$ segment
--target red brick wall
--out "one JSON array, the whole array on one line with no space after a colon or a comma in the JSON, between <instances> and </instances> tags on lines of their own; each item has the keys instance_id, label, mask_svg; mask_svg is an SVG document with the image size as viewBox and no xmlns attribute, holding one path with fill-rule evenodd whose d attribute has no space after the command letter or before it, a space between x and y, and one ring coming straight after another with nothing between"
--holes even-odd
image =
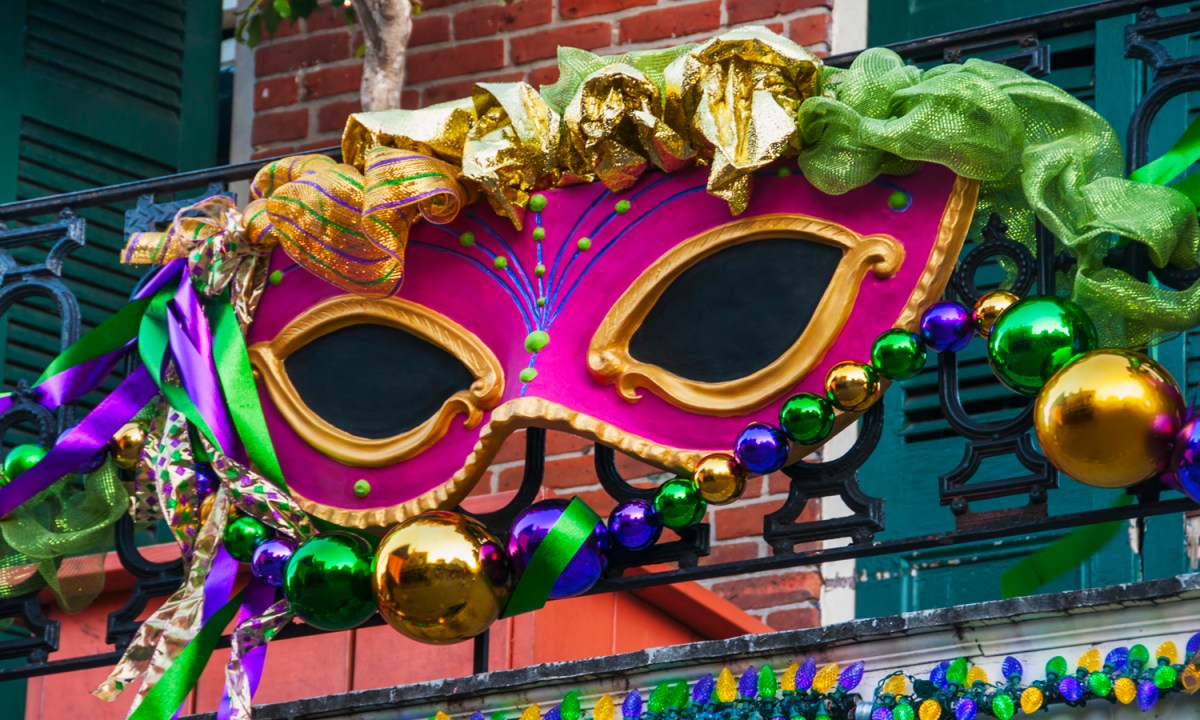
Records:
<instances>
[{"instance_id":1,"label":"red brick wall","mask_svg":"<svg viewBox=\"0 0 1200 720\"><path fill-rule=\"evenodd\" d=\"M749 23L766 25L817 52L828 52L832 0L518 0L504 6L496 0L424 0L425 9L415 20L403 105L414 108L466 96L475 82L525 80L535 86L553 83L557 76L555 52L560 43L608 54L707 39L724 28ZM354 58L359 33L343 24L341 12L323 12L296 26L287 26L255 51L256 84L251 144L255 158L337 145L347 114L358 110L361 61ZM813 567L755 575L752 582L740 577L703 583L776 629L786 629L818 625L821 577ZM779 507L787 495L786 477L753 478L743 499L732 505L710 510L706 521L713 525L713 553L705 562L740 561L770 554L761 538L763 515ZM605 516L613 504L595 480L590 444L567 435L550 433L545 489L549 496L581 496ZM502 495L515 489L520 480L523 436L512 437L474 494ZM668 477L623 456L619 464L624 477L659 482Z\"/></svg>"},{"instance_id":2,"label":"red brick wall","mask_svg":"<svg viewBox=\"0 0 1200 720\"><path fill-rule=\"evenodd\" d=\"M505 5L496 0L423 0L424 9L414 20L403 106L414 108L468 96L474 82L524 80L535 86L553 83L557 77L555 57L558 44L607 53L654 48L707 39L722 29L744 24L763 24L818 52L828 52L832 0L518 0ZM354 54L361 42L358 31L346 26L341 12L320 11L298 25L287 25L255 51L254 117L251 138L254 158L337 144L347 115L360 109L361 62Z\"/></svg>"}]
</instances>

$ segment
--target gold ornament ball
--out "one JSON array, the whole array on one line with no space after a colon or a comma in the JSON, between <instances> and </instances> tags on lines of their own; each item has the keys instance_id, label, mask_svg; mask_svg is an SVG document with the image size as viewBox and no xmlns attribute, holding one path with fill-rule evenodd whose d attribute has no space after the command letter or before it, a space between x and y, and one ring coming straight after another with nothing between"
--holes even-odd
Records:
<instances>
[{"instance_id":1,"label":"gold ornament ball","mask_svg":"<svg viewBox=\"0 0 1200 720\"><path fill-rule=\"evenodd\" d=\"M380 614L391 626L407 637L424 643L447 644L461 641L483 633L499 616L509 593L509 565L500 542L477 520L453 512L435 511L418 515L397 526L381 543L377 551L373 568L373 586Z\"/></svg>"},{"instance_id":2,"label":"gold ornament ball","mask_svg":"<svg viewBox=\"0 0 1200 720\"><path fill-rule=\"evenodd\" d=\"M1116 349L1101 349L1084 354L1057 372L1036 396L1034 423L1041 449L1053 465L1075 480L1095 487L1120 488L1135 484L1164 470L1168 464L1174 439L1182 422L1185 408L1180 390L1168 372L1153 360L1139 353Z\"/></svg>"},{"instance_id":3,"label":"gold ornament ball","mask_svg":"<svg viewBox=\"0 0 1200 720\"><path fill-rule=\"evenodd\" d=\"M845 361L837 364L828 372L825 383L827 397L834 406L847 412L858 412L866 410L877 400L880 394L879 374L873 366L851 361Z\"/></svg>"},{"instance_id":4,"label":"gold ornament ball","mask_svg":"<svg viewBox=\"0 0 1200 720\"><path fill-rule=\"evenodd\" d=\"M988 338L996 321L1005 310L1019 299L1016 294L1003 290L995 290L982 295L974 306L973 315L978 334L984 338Z\"/></svg>"},{"instance_id":5,"label":"gold ornament ball","mask_svg":"<svg viewBox=\"0 0 1200 720\"><path fill-rule=\"evenodd\" d=\"M716 505L725 505L737 500L744 493L747 476L745 469L730 455L719 453L707 456L698 463L693 476L694 481L703 499L708 503Z\"/></svg>"},{"instance_id":6,"label":"gold ornament ball","mask_svg":"<svg viewBox=\"0 0 1200 720\"><path fill-rule=\"evenodd\" d=\"M133 470L138 466L146 440L146 430L138 423L128 423L119 430L110 443L110 451L116 465L120 468L126 470Z\"/></svg>"}]
</instances>

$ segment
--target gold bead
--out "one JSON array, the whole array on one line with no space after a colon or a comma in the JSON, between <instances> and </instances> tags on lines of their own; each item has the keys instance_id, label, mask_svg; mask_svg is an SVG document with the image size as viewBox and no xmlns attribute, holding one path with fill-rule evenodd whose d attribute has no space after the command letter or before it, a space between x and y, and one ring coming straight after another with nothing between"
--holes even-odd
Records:
<instances>
[{"instance_id":1,"label":"gold bead","mask_svg":"<svg viewBox=\"0 0 1200 720\"><path fill-rule=\"evenodd\" d=\"M976 327L979 335L984 338L989 337L994 323L1005 310L1019 299L1015 294L1005 290L995 290L982 295L974 306L973 314Z\"/></svg>"},{"instance_id":2,"label":"gold bead","mask_svg":"<svg viewBox=\"0 0 1200 720\"><path fill-rule=\"evenodd\" d=\"M1130 678L1124 677L1119 677L1114 684L1114 693L1118 701L1122 704L1129 704L1133 702L1136 697L1137 691L1136 685Z\"/></svg>"},{"instance_id":3,"label":"gold bead","mask_svg":"<svg viewBox=\"0 0 1200 720\"><path fill-rule=\"evenodd\" d=\"M146 431L139 423L127 423L115 434L110 443L110 452L117 466L125 470L132 470L136 468L140 460L146 440Z\"/></svg>"},{"instance_id":4,"label":"gold bead","mask_svg":"<svg viewBox=\"0 0 1200 720\"><path fill-rule=\"evenodd\" d=\"M716 505L725 505L738 499L745 491L747 473L733 456L719 453L707 456L698 463L694 473L694 481L698 488L703 499L708 503Z\"/></svg>"},{"instance_id":5,"label":"gold bead","mask_svg":"<svg viewBox=\"0 0 1200 720\"><path fill-rule=\"evenodd\" d=\"M878 373L873 366L851 361L843 361L831 368L826 378L825 387L828 398L839 409L850 412L860 412L866 410L878 399L880 392Z\"/></svg>"},{"instance_id":6,"label":"gold bead","mask_svg":"<svg viewBox=\"0 0 1200 720\"><path fill-rule=\"evenodd\" d=\"M1126 487L1159 473L1167 467L1176 433L1181 425L1185 408L1179 388L1166 370L1146 356L1131 351L1104 349L1084 354L1056 373L1036 396L1034 423L1041 449L1053 465L1071 478L1088 485L1107 488Z\"/></svg>"},{"instance_id":7,"label":"gold bead","mask_svg":"<svg viewBox=\"0 0 1200 720\"><path fill-rule=\"evenodd\" d=\"M1020 704L1023 711L1027 714L1032 714L1042 707L1044 698L1042 691L1038 687L1030 686L1023 691L1020 697Z\"/></svg>"},{"instance_id":8,"label":"gold bead","mask_svg":"<svg viewBox=\"0 0 1200 720\"><path fill-rule=\"evenodd\" d=\"M942 708L939 702L932 699L927 699L919 706L919 716L920 720L939 720L942 713Z\"/></svg>"}]
</instances>

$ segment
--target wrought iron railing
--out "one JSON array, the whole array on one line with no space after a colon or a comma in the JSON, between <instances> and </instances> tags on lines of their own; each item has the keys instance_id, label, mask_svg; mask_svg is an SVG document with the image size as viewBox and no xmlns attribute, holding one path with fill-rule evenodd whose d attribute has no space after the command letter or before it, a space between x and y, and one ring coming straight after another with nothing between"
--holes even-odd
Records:
<instances>
[{"instance_id":1,"label":"wrought iron railing","mask_svg":"<svg viewBox=\"0 0 1200 720\"><path fill-rule=\"evenodd\" d=\"M632 556L616 556L611 572L592 592L608 592L994 539L1110 521L1181 512L1194 507L1189 500L1159 498L1161 483L1148 482L1131 489L1138 502L1124 507L1049 515L1046 501L1059 485L1056 471L1036 449L1031 437L1031 406L1002 422L982 422L967 411L961 398L957 357L949 352L938 356L940 408L953 431L963 438L965 452L959 465L940 477L940 501L957 518L954 531L876 541L884 526L884 500L864 493L858 482L859 470L878 444L884 430L883 402L862 416L854 446L840 458L824 462L800 463L782 470L792 481L783 505L764 517L762 538L772 550L770 556L734 562L700 564L709 549L709 527L704 524L678 532L678 538ZM126 216L126 233L161 228L182 205L251 178L267 159L0 205L0 315L33 294L50 298L60 310L62 347L80 336L78 303L61 276L70 251L86 242L86 222L76 214L80 209L137 200ZM897 44L891 48L914 62L958 62L977 55L1039 75L1050 73L1054 39L1093 28L1100 20L1135 15L1126 32L1125 55L1144 64L1154 78L1134 111L1127 133L1130 168L1147 161L1150 125L1169 99L1200 88L1200 56L1173 57L1161 41L1200 30L1200 10L1159 16L1158 8L1182 4L1177 0L1109 0L1084 6ZM0 618L13 618L29 635L0 641L0 659L23 659L23 664L0 667L0 681L105 666L115 662L138 628L137 618L153 598L169 595L182 583L182 563L150 561L139 550L133 523L127 516L115 526L115 553L135 582L124 605L109 615L106 639L112 651L60 659L58 623L45 617L36 593L0 601ZM987 262L1003 257L1014 273L1015 292L1052 291L1055 274L1068 261L1054 253L1054 239L1039 227L1037 256L1007 237L1002 219L994 217L954 275L946 294L970 306L982 294L974 275ZM502 536L514 516L537 498L545 467L545 430L528 429L523 481L506 506L478 517ZM16 385L16 404L0 417L0 434L19 424L32 425L43 442L50 444L71 421L71 408L52 414L33 401L25 384ZM620 477L611 448L595 446L595 472L602 487L618 501L653 495ZM1006 479L972 482L983 458L1014 456L1024 471ZM838 496L851 511L845 517L800 520L810 500ZM977 517L972 501L1025 496L1023 509ZM19 265L9 251L54 239L42 263ZM1131 250L1110 259L1144 278L1150 271L1145 256ZM1179 287L1196 281L1196 272L1154 272L1162 283ZM476 639L474 671L486 671L487 634ZM295 623L278 636L280 640L317 632ZM633 564L673 566L632 575L620 572ZM847 538L844 546L812 549L814 541ZM826 58L832 66L848 66L854 53ZM25 225L30 219L50 215L53 221ZM184 193L189 198L162 200L164 195Z\"/></svg>"}]
</instances>

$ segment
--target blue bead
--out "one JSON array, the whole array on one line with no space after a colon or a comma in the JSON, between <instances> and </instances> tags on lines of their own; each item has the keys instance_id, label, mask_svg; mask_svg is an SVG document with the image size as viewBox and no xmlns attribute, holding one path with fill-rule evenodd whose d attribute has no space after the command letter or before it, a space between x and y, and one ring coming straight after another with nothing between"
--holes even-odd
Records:
<instances>
[{"instance_id":1,"label":"blue bead","mask_svg":"<svg viewBox=\"0 0 1200 720\"><path fill-rule=\"evenodd\" d=\"M639 499L634 499L617 506L610 515L608 523L609 538L612 544L633 551L639 551L654 545L662 534L662 522L652 503Z\"/></svg>"},{"instance_id":2,"label":"blue bead","mask_svg":"<svg viewBox=\"0 0 1200 720\"><path fill-rule=\"evenodd\" d=\"M940 302L930 307L924 314L921 320L920 334L927 346L937 352L960 351L968 345L974 335L973 314L960 304L952 302Z\"/></svg>"},{"instance_id":3,"label":"blue bead","mask_svg":"<svg viewBox=\"0 0 1200 720\"><path fill-rule=\"evenodd\" d=\"M764 423L752 423L741 432L735 441L734 454L739 463L752 474L761 475L777 471L785 465L789 451L787 436L780 430Z\"/></svg>"},{"instance_id":4,"label":"blue bead","mask_svg":"<svg viewBox=\"0 0 1200 720\"><path fill-rule=\"evenodd\" d=\"M816 664L814 658L808 657L797 671L795 685L798 690L806 691L810 689L816 673Z\"/></svg>"},{"instance_id":5,"label":"blue bead","mask_svg":"<svg viewBox=\"0 0 1200 720\"><path fill-rule=\"evenodd\" d=\"M1151 680L1144 680L1139 684L1136 697L1139 708L1144 712L1148 712L1154 706L1158 699L1159 693L1158 689Z\"/></svg>"},{"instance_id":6,"label":"blue bead","mask_svg":"<svg viewBox=\"0 0 1200 720\"><path fill-rule=\"evenodd\" d=\"M706 704L710 702L715 688L715 680L711 674L707 674L697 682L692 691L692 695L693 703L700 705Z\"/></svg>"},{"instance_id":7,"label":"blue bead","mask_svg":"<svg viewBox=\"0 0 1200 720\"><path fill-rule=\"evenodd\" d=\"M930 674L930 682L940 689L946 689L948 685L947 671L949 666L949 662L944 661L933 668Z\"/></svg>"},{"instance_id":8,"label":"blue bead","mask_svg":"<svg viewBox=\"0 0 1200 720\"><path fill-rule=\"evenodd\" d=\"M1129 649L1125 647L1121 646L1113 649L1106 655L1105 664L1109 666L1115 671L1120 671L1128 664ZM1197 637L1200 637L1199 633Z\"/></svg>"},{"instance_id":9,"label":"blue bead","mask_svg":"<svg viewBox=\"0 0 1200 720\"><path fill-rule=\"evenodd\" d=\"M753 666L748 666L740 677L738 685L738 693L739 697L750 699L754 698L757 693L757 673Z\"/></svg>"},{"instance_id":10,"label":"blue bead","mask_svg":"<svg viewBox=\"0 0 1200 720\"><path fill-rule=\"evenodd\" d=\"M643 702L640 694L635 688L627 694L622 704L622 716L627 719L638 718L641 713Z\"/></svg>"},{"instance_id":11,"label":"blue bead","mask_svg":"<svg viewBox=\"0 0 1200 720\"><path fill-rule=\"evenodd\" d=\"M843 690L848 692L853 690L861 683L865 668L865 663L862 661L856 661L842 670L839 676L839 684Z\"/></svg>"}]
</instances>

